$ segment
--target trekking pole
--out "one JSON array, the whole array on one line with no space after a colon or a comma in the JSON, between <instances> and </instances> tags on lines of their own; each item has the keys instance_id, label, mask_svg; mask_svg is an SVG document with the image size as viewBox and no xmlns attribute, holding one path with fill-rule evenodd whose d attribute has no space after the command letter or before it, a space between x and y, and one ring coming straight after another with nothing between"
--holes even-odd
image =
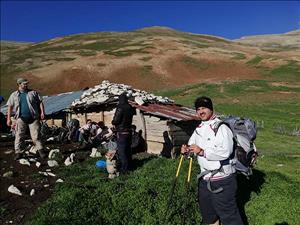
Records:
<instances>
[{"instance_id":1,"label":"trekking pole","mask_svg":"<svg viewBox=\"0 0 300 225\"><path fill-rule=\"evenodd\" d=\"M187 193L186 197L187 201L189 199L190 189L191 185L190 184L191 173L192 169L192 165L193 159L191 155L188 156L189 160L189 167L187 180L186 189L186 193ZM186 217L186 209L188 208L188 204L185 204L183 210L184 210L182 216L182 225L186 224L185 223Z\"/></svg>"},{"instance_id":2,"label":"trekking pole","mask_svg":"<svg viewBox=\"0 0 300 225\"><path fill-rule=\"evenodd\" d=\"M163 221L162 225L164 225L166 220L168 216L168 211L170 207L174 193L177 181L177 179L179 175L180 170L182 165L182 160L183 162L184 155L182 154L179 162L175 178L173 184L170 194L167 206L165 213L164 212L165 218L164 216L162 223Z\"/></svg>"}]
</instances>

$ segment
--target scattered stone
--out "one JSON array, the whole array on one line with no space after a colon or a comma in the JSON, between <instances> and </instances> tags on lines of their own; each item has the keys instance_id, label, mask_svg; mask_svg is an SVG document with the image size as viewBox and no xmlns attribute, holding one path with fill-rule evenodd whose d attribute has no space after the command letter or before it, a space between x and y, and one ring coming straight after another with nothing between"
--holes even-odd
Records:
<instances>
[{"instance_id":1,"label":"scattered stone","mask_svg":"<svg viewBox=\"0 0 300 225\"><path fill-rule=\"evenodd\" d=\"M20 158L19 163L23 165L27 165L30 166L30 162L26 159L21 159Z\"/></svg>"},{"instance_id":2,"label":"scattered stone","mask_svg":"<svg viewBox=\"0 0 300 225\"><path fill-rule=\"evenodd\" d=\"M131 86L122 84L111 83L106 80L100 84L83 92L80 98L73 101L71 106L80 106L87 105L95 103L103 103L113 101L117 99L122 93L127 92L127 96L131 99L132 97L137 104L142 105L145 103L174 103L174 101L166 97L158 96L153 95L155 94L147 93L146 91L142 91L138 89L133 89Z\"/></svg>"},{"instance_id":3,"label":"scattered stone","mask_svg":"<svg viewBox=\"0 0 300 225\"><path fill-rule=\"evenodd\" d=\"M49 167L58 167L59 165L57 161L53 160L48 160L48 162L47 162Z\"/></svg>"},{"instance_id":4,"label":"scattered stone","mask_svg":"<svg viewBox=\"0 0 300 225\"><path fill-rule=\"evenodd\" d=\"M44 186L45 188L51 186L49 184L45 184Z\"/></svg>"},{"instance_id":5,"label":"scattered stone","mask_svg":"<svg viewBox=\"0 0 300 225\"><path fill-rule=\"evenodd\" d=\"M53 170L49 169L46 169L46 172L51 172Z\"/></svg>"},{"instance_id":6,"label":"scattered stone","mask_svg":"<svg viewBox=\"0 0 300 225\"><path fill-rule=\"evenodd\" d=\"M30 196L33 196L35 193L35 189L32 189L30 192Z\"/></svg>"},{"instance_id":7,"label":"scattered stone","mask_svg":"<svg viewBox=\"0 0 300 225\"><path fill-rule=\"evenodd\" d=\"M74 162L74 158L75 154L73 153L68 157L67 158L64 163L67 167L68 166L70 165Z\"/></svg>"},{"instance_id":8,"label":"scattered stone","mask_svg":"<svg viewBox=\"0 0 300 225\"><path fill-rule=\"evenodd\" d=\"M22 194L18 188L13 185L11 185L8 187L8 191L13 194L15 194L21 196L22 196Z\"/></svg>"},{"instance_id":9,"label":"scattered stone","mask_svg":"<svg viewBox=\"0 0 300 225\"><path fill-rule=\"evenodd\" d=\"M15 151L11 150L8 150L3 153L5 154L11 154Z\"/></svg>"},{"instance_id":10,"label":"scattered stone","mask_svg":"<svg viewBox=\"0 0 300 225\"><path fill-rule=\"evenodd\" d=\"M35 154L37 153L37 151L35 147L36 146L32 146L29 151L30 153Z\"/></svg>"},{"instance_id":11,"label":"scattered stone","mask_svg":"<svg viewBox=\"0 0 300 225\"><path fill-rule=\"evenodd\" d=\"M13 171L9 171L5 173L4 172L3 177L12 177L13 175Z\"/></svg>"},{"instance_id":12,"label":"scattered stone","mask_svg":"<svg viewBox=\"0 0 300 225\"><path fill-rule=\"evenodd\" d=\"M145 103L141 97L137 96L138 97L135 97L134 101L139 105L143 105Z\"/></svg>"},{"instance_id":13,"label":"scattered stone","mask_svg":"<svg viewBox=\"0 0 300 225\"><path fill-rule=\"evenodd\" d=\"M54 159L58 152L59 154L60 150L58 149L52 149L49 153L48 158L50 159Z\"/></svg>"},{"instance_id":14,"label":"scattered stone","mask_svg":"<svg viewBox=\"0 0 300 225\"><path fill-rule=\"evenodd\" d=\"M40 162L36 162L36 164L35 164L37 168L39 168L41 164Z\"/></svg>"},{"instance_id":15,"label":"scattered stone","mask_svg":"<svg viewBox=\"0 0 300 225\"><path fill-rule=\"evenodd\" d=\"M46 140L47 142L52 141L54 141L54 137L51 137Z\"/></svg>"},{"instance_id":16,"label":"scattered stone","mask_svg":"<svg viewBox=\"0 0 300 225\"><path fill-rule=\"evenodd\" d=\"M59 179L56 180L56 183L63 183L64 181L63 180L59 178Z\"/></svg>"},{"instance_id":17,"label":"scattered stone","mask_svg":"<svg viewBox=\"0 0 300 225\"><path fill-rule=\"evenodd\" d=\"M37 162L37 159L35 158L29 158L29 160L28 158L29 162Z\"/></svg>"},{"instance_id":18,"label":"scattered stone","mask_svg":"<svg viewBox=\"0 0 300 225\"><path fill-rule=\"evenodd\" d=\"M90 157L94 158L98 158L102 156L100 152L99 152L97 148L92 148L92 153L91 151Z\"/></svg>"},{"instance_id":19,"label":"scattered stone","mask_svg":"<svg viewBox=\"0 0 300 225\"><path fill-rule=\"evenodd\" d=\"M50 172L47 172L48 175L53 177L57 176L56 175Z\"/></svg>"},{"instance_id":20,"label":"scattered stone","mask_svg":"<svg viewBox=\"0 0 300 225\"><path fill-rule=\"evenodd\" d=\"M49 176L55 177L56 175L50 172L45 172L39 171L39 174L41 174L48 177Z\"/></svg>"}]
</instances>

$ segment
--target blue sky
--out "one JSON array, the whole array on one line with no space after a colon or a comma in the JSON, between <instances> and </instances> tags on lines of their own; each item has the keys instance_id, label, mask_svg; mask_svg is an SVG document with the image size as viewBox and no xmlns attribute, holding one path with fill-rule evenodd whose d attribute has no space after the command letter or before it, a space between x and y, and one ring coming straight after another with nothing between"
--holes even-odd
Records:
<instances>
[{"instance_id":1,"label":"blue sky","mask_svg":"<svg viewBox=\"0 0 300 225\"><path fill-rule=\"evenodd\" d=\"M37 42L46 40L57 37L80 33L106 31L129 31L145 27L154 26L166 26L177 30L201 34L207 34L219 36L230 39L240 38L242 36L265 34L283 33L300 28L300 1L95 1L25 1L21 1L1 0L1 40L22 41L28 41Z\"/></svg>"}]
</instances>

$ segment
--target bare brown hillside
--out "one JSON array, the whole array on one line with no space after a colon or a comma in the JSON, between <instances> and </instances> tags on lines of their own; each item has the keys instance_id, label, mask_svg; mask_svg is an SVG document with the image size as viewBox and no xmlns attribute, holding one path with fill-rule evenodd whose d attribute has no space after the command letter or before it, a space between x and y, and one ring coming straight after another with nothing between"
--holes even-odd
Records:
<instances>
[{"instance_id":1,"label":"bare brown hillside","mask_svg":"<svg viewBox=\"0 0 300 225\"><path fill-rule=\"evenodd\" d=\"M291 44L284 50L281 45L277 50L275 45L270 50L264 47L249 45L249 43L235 42L221 38L207 35L199 35L181 32L167 28L153 27L129 32L105 32L81 34L57 38L36 44L22 45L22 47L1 49L1 94L6 95L15 87L15 78L21 75L30 78L33 87L39 90L44 94L51 94L80 89L100 83L104 78L116 82L130 84L137 88L148 90L154 90L177 87L197 82L216 82L226 80L253 79L266 79L265 72L292 61L298 63L300 62L300 51L294 51ZM298 48L297 43L293 48Z\"/></svg>"}]
</instances>

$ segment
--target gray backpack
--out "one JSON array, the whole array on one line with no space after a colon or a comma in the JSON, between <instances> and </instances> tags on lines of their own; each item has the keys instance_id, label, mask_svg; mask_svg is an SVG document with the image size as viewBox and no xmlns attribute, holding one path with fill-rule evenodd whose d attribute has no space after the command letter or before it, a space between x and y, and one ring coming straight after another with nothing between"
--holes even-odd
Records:
<instances>
[{"instance_id":1,"label":"gray backpack","mask_svg":"<svg viewBox=\"0 0 300 225\"><path fill-rule=\"evenodd\" d=\"M248 118L244 118L232 116L230 116L223 119L216 125L215 129L215 133L217 133L219 127L224 124L230 128L233 134L234 144L233 153L228 159L221 161L221 165L225 165L230 160L235 167L237 171L247 176L252 175L252 169L256 161L258 153L256 148L254 144L254 140L256 139L257 130L256 123L252 120Z\"/></svg>"}]
</instances>

